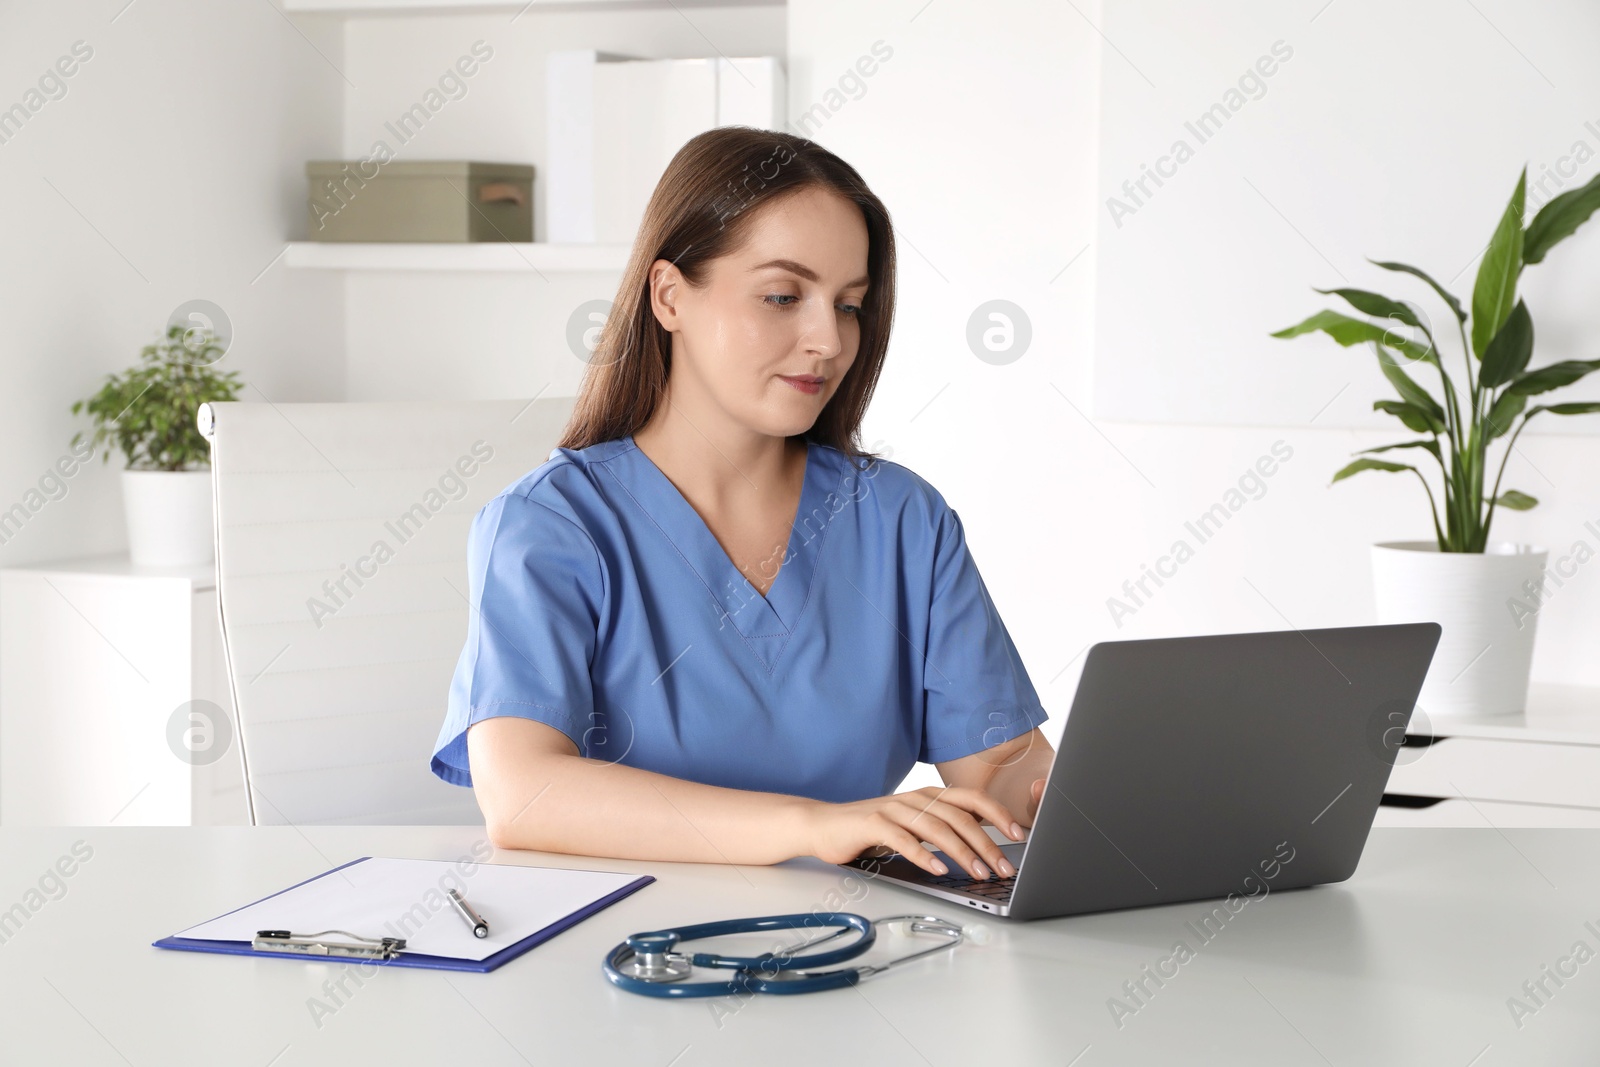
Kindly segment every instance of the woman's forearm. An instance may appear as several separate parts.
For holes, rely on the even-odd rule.
[[[492,790],[479,789],[492,842],[499,847],[634,859],[742,864],[769,864],[809,853],[804,811],[817,802],[796,796],[710,786],[619,764],[568,755],[549,756],[511,772],[502,772]]]
[[[810,854],[831,862],[846,862],[871,848],[888,845],[931,869],[936,862],[921,843],[957,850],[952,856],[965,867],[972,858],[968,844],[996,866],[1004,860],[986,833],[946,809],[951,805],[983,818],[1031,823],[1026,802],[1032,779],[1045,774],[1051,753],[1042,736],[1017,738],[1004,748],[939,765],[952,789],[929,788],[837,805],[794,795],[710,786],[608,761],[581,757],[573,739],[545,723],[509,715],[486,718],[470,727],[467,738],[472,784],[492,842],[498,847],[632,859],[733,864],[768,864]],[[996,793],[986,791],[999,768],[1006,809],[995,803]],[[1011,766],[997,767],[981,757],[992,754]]]

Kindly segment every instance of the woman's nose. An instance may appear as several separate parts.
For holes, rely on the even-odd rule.
[[[806,348],[825,358],[831,358],[839,355],[842,350],[842,336],[838,321],[838,312],[829,304],[823,309],[808,316],[802,341]]]

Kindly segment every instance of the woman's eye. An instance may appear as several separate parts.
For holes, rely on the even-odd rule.
[[[788,308],[801,298],[792,294],[769,294],[762,299],[772,308]],[[858,316],[862,310],[860,305],[848,304],[838,305],[840,311],[852,316]]]

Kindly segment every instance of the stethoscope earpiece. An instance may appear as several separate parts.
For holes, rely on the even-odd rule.
[[[855,985],[863,978],[908,961],[952,947],[969,937],[976,943],[988,942],[987,927],[968,927],[936,916],[902,915],[870,920],[852,913],[801,913],[704,923],[675,930],[648,931],[631,935],[609,952],[602,967],[607,979],[620,988],[642,995],[691,998],[747,993],[794,994]],[[686,954],[674,950],[680,943],[732,934],[819,927],[834,928],[832,932],[773,953],[750,958],[711,953]],[[859,956],[873,945],[879,927],[885,927],[890,938],[899,942],[919,934],[933,934],[942,937],[942,942],[881,964],[815,971]],[[694,967],[729,969],[734,973],[724,981],[687,981]],[[801,956],[799,951],[845,935],[854,929],[856,939],[834,949]]]

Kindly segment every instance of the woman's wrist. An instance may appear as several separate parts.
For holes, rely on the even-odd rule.
[[[798,796],[790,796],[783,808],[783,815],[780,821],[783,829],[780,836],[783,841],[783,854],[777,861],[815,855],[814,832],[813,828],[815,817],[826,802]]]

